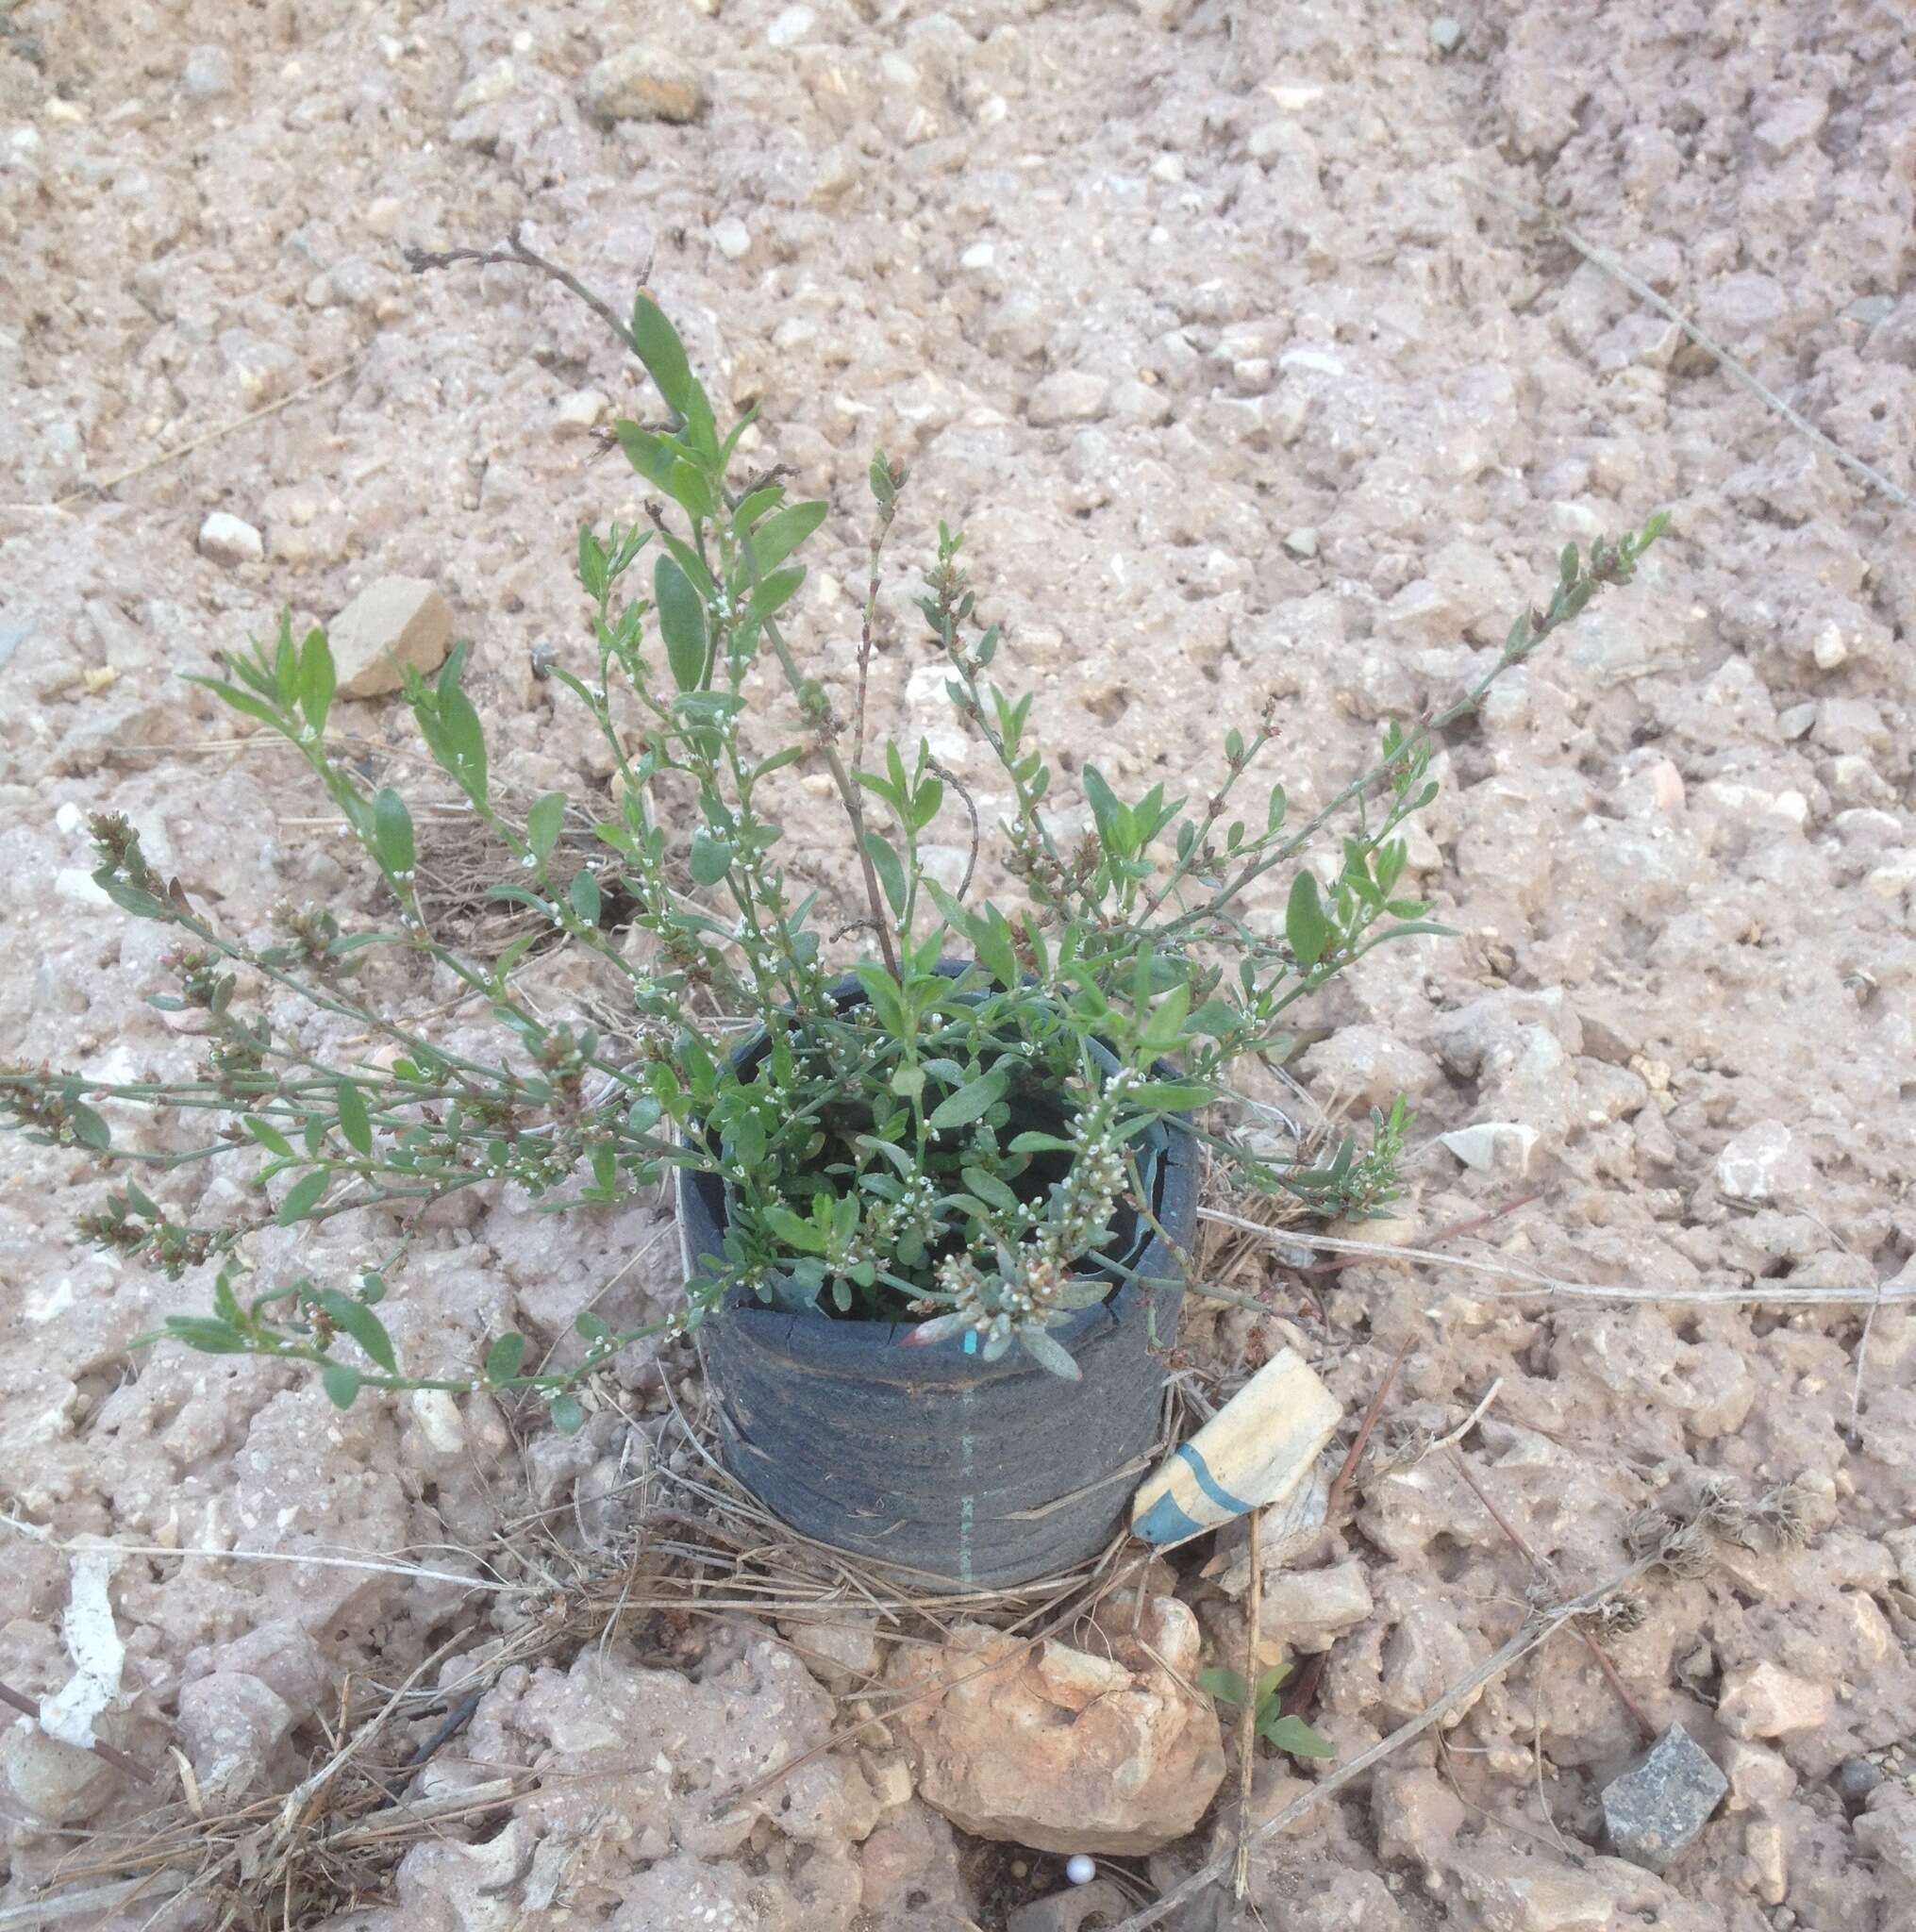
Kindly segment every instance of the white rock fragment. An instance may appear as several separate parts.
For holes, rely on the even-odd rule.
[[[206,517],[199,530],[196,546],[200,554],[228,569],[242,562],[256,562],[263,559],[264,548],[261,532],[252,525],[226,511],[213,511]]]
[[[422,1432],[432,1448],[441,1455],[458,1455],[465,1447],[466,1434],[463,1421],[450,1392],[439,1390],[421,1390],[411,1392],[411,1406]]]
[[[1820,629],[1812,644],[1813,660],[1821,670],[1833,670],[1841,665],[1849,656],[1848,646],[1840,627],[1832,620]]]
[[[226,48],[212,44],[202,44],[191,49],[180,73],[180,91],[187,99],[195,102],[205,102],[232,93],[234,84],[233,62]]]
[[[92,875],[92,868],[78,866],[62,868],[57,872],[54,884],[56,895],[75,905],[91,908],[112,906],[112,900],[94,881]]]
[[[1319,536],[1317,530],[1308,526],[1292,529],[1283,540],[1283,547],[1292,557],[1301,559],[1314,558],[1319,553]]]
[[[69,1600],[61,1621],[61,1638],[75,1673],[58,1694],[41,1703],[40,1724],[49,1737],[78,1748],[94,1742],[93,1723],[119,1694],[125,1650],[117,1631],[108,1588],[119,1557],[109,1545],[80,1549],[72,1557]]]
[[[454,116],[460,116],[503,99],[513,92],[516,82],[515,71],[511,60],[503,58],[481,70],[465,83],[455,96],[453,109]]]
[[[1893,902],[1916,885],[1916,850],[1899,850],[1885,855],[1882,862],[1869,873],[1863,881],[1864,889],[1874,896]]]
[[[609,398],[597,389],[584,389],[568,394],[558,405],[554,415],[555,425],[564,430],[582,432],[590,430],[598,424],[609,406]]]
[[[1467,1167],[1478,1172],[1523,1174],[1527,1173],[1529,1158],[1540,1137],[1537,1128],[1519,1123],[1483,1123],[1441,1135],[1440,1142]]]
[[[736,217],[727,216],[713,224],[709,231],[711,242],[727,259],[738,260],[747,254],[752,244],[752,237],[744,223]]]
[[[788,48],[801,43],[816,25],[817,14],[809,6],[794,5],[784,8],[774,20],[764,35],[768,44],[775,48]]]
[[[1760,1122],[1732,1138],[1719,1155],[1715,1170],[1718,1191],[1727,1199],[1759,1202],[1789,1198],[1807,1191],[1814,1177],[1812,1166],[1789,1128],[1778,1121]]]
[[[1278,368],[1285,373],[1306,372],[1341,378],[1346,373],[1346,366],[1341,358],[1329,351],[1307,348],[1299,348],[1284,351],[1278,358]]]
[[[445,658],[452,638],[452,610],[435,586],[425,579],[392,576],[380,578],[366,587],[337,615],[327,632],[342,697],[370,697],[400,691],[404,682],[399,666],[409,665],[423,675],[437,669]]]
[[[1449,16],[1440,16],[1432,22],[1428,30],[1431,42],[1441,55],[1448,56],[1455,53],[1465,40],[1465,30],[1458,21]]]
[[[1780,734],[1787,741],[1792,741],[1806,736],[1815,724],[1819,707],[1813,702],[1806,702],[1789,708],[1778,714],[1777,722]]]

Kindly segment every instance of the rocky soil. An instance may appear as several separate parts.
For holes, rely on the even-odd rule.
[[[1605,1855],[1600,1791],[1641,1750],[1631,1712],[1569,1636],[1255,1859],[1249,1900],[1188,1913],[1191,1927],[1891,1932],[1916,1882],[1916,1392],[1910,1312],[1687,1300],[1706,1289],[1916,1285],[1915,525],[1734,382],[1643,302],[1490,192],[1545,204],[1701,323],[1776,394],[1907,491],[1916,434],[1916,55],[1893,1],[1493,0],[1447,19],[1381,2],[550,0],[129,0],[114,8],[0,0],[0,1058],[122,1070],[189,1062],[158,1011],[160,938],[97,902],[83,818],[109,806],[235,930],[258,931],[279,899],[368,904],[309,786],[180,680],[292,608],[327,619],[379,577],[425,579],[448,604],[505,776],[590,793],[608,774],[532,657],[585,649],[567,558],[577,521],[635,515],[639,491],[589,432],[646,400],[597,323],[561,290],[509,267],[409,275],[400,249],[527,238],[613,295],[650,276],[725,399],[766,402],[758,448],[839,508],[795,628],[832,679],[851,661],[865,465],[879,446],[917,471],[897,543],[924,555],[938,517],[964,526],[982,594],[1055,744],[1134,783],[1207,784],[1223,727],[1278,701],[1281,773],[1300,806],[1326,797],[1388,720],[1463,689],[1572,541],[1673,514],[1646,570],[1449,734],[1416,870],[1460,939],[1382,951],[1336,995],[1302,1073],[1320,1106],[1357,1108],[1406,1090],[1417,1110],[1407,1232],[1536,1196],[1475,1240],[1477,1252],[1662,1301],[1517,1299],[1458,1270],[1358,1267],[1308,1297],[1274,1274],[1285,1330],[1356,1414],[1407,1338],[1391,1441],[1442,1433],[1502,1377],[1464,1456],[1558,1588],[1583,1589],[1621,1565],[1626,1520],[1719,1476],[1751,1501],[1786,1483],[1809,1541],[1647,1588],[1642,1624],[1610,1642],[1619,1677],[1657,1728],[1679,1720],[1729,1778],[1723,1808],[1661,1876]],[[58,1537],[238,1552],[230,1560],[125,1554],[105,1588],[126,1659],[111,1737],[153,1768],[176,1745],[209,1800],[288,1789],[345,1696],[394,1690],[449,1638],[511,1619],[460,1582],[538,1511],[575,1551],[612,1539],[658,1379],[634,1360],[573,1444],[475,1401],[332,1409],[290,1375],[125,1344],[206,1290],[147,1279],[70,1241],[100,1174],[12,1140],[0,1173],[0,1477],[12,1516]],[[1004,1861],[923,1802],[929,1761],[879,1732],[715,1822],[708,1798],[819,1742],[862,1690],[917,1668],[892,1632],[783,1633],[742,1618],[508,1671],[435,1775],[537,1766],[538,1788],[507,1813],[445,1828],[334,1926],[440,1932],[571,1925],[890,1932],[986,1924],[1062,1881],[1056,1855]],[[1510,1634],[1536,1578],[1444,1452],[1373,1465],[1353,1524],[1269,1579],[1266,1643],[1326,1656],[1315,1720],[1346,1758],[1417,1710]],[[420,1229],[392,1324],[411,1362],[457,1364],[505,1325],[550,1337],[635,1254],[602,1311],[632,1318],[670,1294],[672,1245],[655,1203],[555,1224],[503,1197]],[[154,1800],[19,1724],[7,1739],[8,1908]],[[10,1530],[0,1591],[0,1680],[36,1699],[68,1682],[61,1613],[89,1589],[67,1554]],[[917,644],[901,568],[874,678],[875,718],[988,778]],[[1191,1564],[1175,1579],[1217,1663],[1243,1635],[1241,1607]],[[408,774],[392,698],[344,708],[378,770]],[[408,1551],[442,1579],[245,1557]],[[331,1224],[298,1265],[343,1271],[392,1232]],[[1019,1693],[1066,1714],[1087,1670],[1062,1657]],[[1193,1323],[1198,1365],[1225,1365],[1254,1324]],[[98,1912],[114,1926],[213,1924],[204,1906]],[[1168,1883],[1211,1843],[1219,1812],[1149,1868]],[[798,777],[791,816],[824,832],[817,777]],[[1270,1761],[1255,1802],[1283,1803],[1292,1766]],[[849,873],[824,849],[807,861],[830,894]],[[1007,1829],[998,1790],[963,1815]]]

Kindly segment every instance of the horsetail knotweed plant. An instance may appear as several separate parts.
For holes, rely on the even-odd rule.
[[[640,1335],[687,1328],[737,1291],[823,1318],[909,1320],[923,1342],[971,1330],[987,1359],[1016,1344],[1062,1377],[1077,1370],[1049,1331],[1063,1315],[1110,1294],[1122,1267],[1108,1251],[1120,1214],[1141,1208],[1137,1149],[1155,1123],[1224,1098],[1234,1064],[1288,1054],[1296,1009],[1376,945],[1441,929],[1404,889],[1403,825],[1435,795],[1427,768],[1437,734],[1634,566],[1663,525],[1563,553],[1548,600],[1518,616],[1491,670],[1448,708],[1385,733],[1376,759],[1302,824],[1260,771],[1274,719],[1225,734],[1216,778],[1199,796],[1122,795],[1094,764],[1081,772],[1091,829],[1068,837],[1030,699],[995,682],[1002,633],[980,620],[959,534],[941,526],[919,606],[958,721],[995,762],[1009,808],[992,828],[923,743],[865,748],[864,689],[884,555],[908,480],[901,465],[873,459],[871,569],[848,718],[781,627],[827,505],[791,498],[778,472],[741,477],[738,448],[751,411],[724,429],[667,317],[641,292],[626,334],[672,417],[669,427],[619,425],[619,444],[656,496],[646,525],[580,530],[575,568],[590,605],[589,647],[549,668],[610,750],[617,808],[594,815],[597,859],[563,861],[564,795],[510,810],[496,793],[461,649],[404,692],[426,751],[496,843],[503,874],[491,897],[525,914],[527,930],[490,958],[436,927],[422,896],[414,814],[396,789],[368,790],[329,735],[336,674],[323,630],[257,644],[199,681],[240,715],[293,746],[381,879],[390,914],[375,929],[345,931],[327,908],[282,909],[269,932],[232,932],[152,866],[124,818],[96,817],[97,884],[129,913],[175,930],[165,1009],[198,1015],[200,1064],[159,1080],[110,1083],[50,1067],[0,1069],[0,1103],[31,1138],[76,1149],[122,1179],[80,1232],[172,1274],[210,1272],[208,1311],[167,1319],[165,1334],[196,1349],[311,1363],[342,1407],[365,1389],[536,1389],[562,1429],[579,1425],[578,1378]],[[409,1375],[380,1316],[385,1268],[345,1282],[257,1277],[256,1232],[421,1207],[472,1188],[512,1188],[556,1212],[618,1203],[681,1166],[721,1177],[729,1208],[723,1255],[702,1257],[682,1307],[652,1328],[616,1334],[587,1311],[578,1367],[534,1371],[525,1336],[502,1334],[464,1376]],[[1288,1165],[1209,1126],[1200,1134],[1259,1188],[1290,1191],[1327,1212],[1368,1212],[1393,1196],[1402,1104],[1318,1168]],[[851,927],[793,887],[781,854],[783,789],[800,764],[825,771],[863,891]],[[540,1014],[514,977],[542,935],[589,954],[625,1019],[618,1036]],[[497,1023],[497,1049],[477,1057],[408,1010],[391,955],[443,972]],[[157,1174],[219,1158],[242,1168],[259,1211],[196,1224],[168,1209]],[[941,884],[925,864],[930,834],[961,822],[1017,890],[1006,904]],[[116,1145],[94,1102],[107,1097],[206,1124],[195,1144],[162,1155]],[[315,1050],[279,995],[350,1023],[379,1050],[353,1059]],[[827,947],[857,933],[847,983]],[[1284,909],[1268,926],[1246,916],[1254,894]],[[1342,827],[1334,866],[1315,865],[1334,822]]]

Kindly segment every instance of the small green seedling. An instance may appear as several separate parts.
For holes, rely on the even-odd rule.
[[[1334,1746],[1298,1716],[1282,1714],[1280,1691],[1294,1671],[1294,1664],[1288,1662],[1266,1669],[1258,1679],[1254,1725],[1256,1734],[1279,1750],[1297,1757],[1328,1758],[1335,1757]],[[1239,1673],[1224,1667],[1205,1671],[1195,1679],[1198,1688],[1221,1701],[1241,1707],[1246,1699],[1246,1682]]]

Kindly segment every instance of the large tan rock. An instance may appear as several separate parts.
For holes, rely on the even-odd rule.
[[[944,1649],[907,1648],[894,1659],[888,1681],[908,1697],[952,1686],[898,1712],[896,1722],[913,1759],[921,1798],[968,1833],[1058,1853],[1145,1854],[1168,1845],[1196,1825],[1224,1779],[1226,1759],[1213,1707],[1181,1688],[1199,1669],[1200,1631],[1190,1610],[1174,1597],[1148,1598],[1134,1637],[1124,1625],[1096,1655],[1050,1641],[1032,1647],[982,1625],[958,1624]]]
[[[447,656],[452,635],[452,613],[445,600],[431,581],[392,575],[370,583],[338,615],[326,631],[341,697],[364,698],[398,691],[404,683],[401,666],[410,666],[424,676],[438,669]]]

